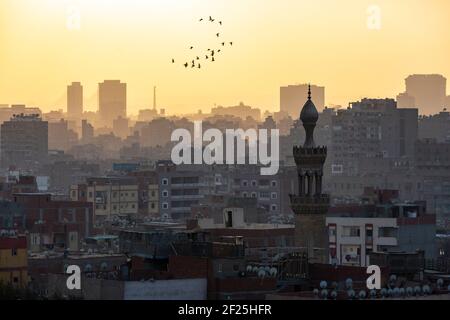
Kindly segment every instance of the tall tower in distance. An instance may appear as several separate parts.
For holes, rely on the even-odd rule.
[[[108,127],[112,127],[113,121],[120,117],[125,118],[127,117],[127,85],[119,80],[105,80],[104,82],[99,84],[99,110],[100,122]]]
[[[83,88],[80,82],[74,82],[67,87],[67,111],[69,119],[81,119],[83,112]]]
[[[300,117],[306,133],[305,141],[303,146],[294,146],[293,153],[296,164],[298,177],[298,195],[290,195],[291,207],[295,214],[295,245],[307,250],[309,261],[319,263],[328,263],[328,234],[326,224],[326,215],[329,209],[330,199],[329,195],[322,193],[322,189],[323,167],[327,157],[327,147],[323,146],[316,146],[314,139],[314,130],[319,117],[319,114],[311,98],[311,91],[309,87],[308,94],[308,98],[301,112]]]
[[[153,110],[156,111],[157,111],[157,107],[156,96],[156,86],[154,86],[153,99]]]

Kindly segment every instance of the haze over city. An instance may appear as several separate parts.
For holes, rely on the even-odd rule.
[[[3,0],[0,4],[0,104],[22,103],[49,111],[66,107],[66,86],[73,81],[80,81],[84,87],[85,110],[98,110],[97,94],[98,84],[106,79],[119,79],[128,84],[128,114],[137,114],[138,110],[152,106],[153,85],[158,86],[158,105],[166,107],[170,114],[210,110],[215,105],[236,105],[241,101],[264,110],[279,111],[279,86],[310,82],[327,87],[325,105],[339,104],[345,106],[364,97],[394,97],[404,89],[404,80],[408,75],[417,73],[450,75],[450,22],[446,15],[450,10],[450,2],[443,0],[420,1],[416,0],[376,1],[381,10],[381,23],[379,31],[367,27],[368,7],[373,1],[359,0],[339,1],[267,1],[262,6],[260,1],[221,1],[125,0],[21,1]],[[224,22],[220,29],[221,36],[235,43],[234,48],[225,50],[219,60],[196,73],[171,63],[171,58],[182,60],[189,52],[189,46],[208,48],[217,42],[214,36],[218,27],[199,23],[199,19],[211,15]],[[80,19],[79,29],[68,28],[67,21],[73,8],[79,11]],[[427,115],[431,110],[419,110]]]

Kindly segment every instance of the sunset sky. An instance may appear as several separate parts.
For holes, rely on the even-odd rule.
[[[81,80],[85,90],[86,110],[97,110],[96,94],[98,83],[106,79],[118,79],[128,83],[128,113],[152,106],[153,85],[158,86],[158,106],[167,108],[169,113],[207,111],[214,105],[235,105],[242,101],[253,106],[274,111],[279,109],[279,86],[307,82],[326,86],[326,104],[344,104],[365,97],[394,97],[404,90],[404,79],[412,73],[439,73],[450,78],[450,1],[445,0],[217,0],[0,0],[0,104],[24,103],[46,111],[66,107],[65,92],[68,83]],[[202,60],[202,69],[185,69],[181,64],[198,55],[203,59],[207,48],[218,48],[217,31],[225,41],[234,41],[234,47],[226,47],[213,64]],[[367,25],[369,4],[381,7],[381,30],[370,30]],[[72,12],[72,6],[80,11],[80,30],[68,28],[68,20]],[[211,16],[223,21],[223,26],[206,22],[200,23],[199,18]],[[176,64],[171,63],[172,57],[176,59]],[[192,44],[196,50],[188,50]]]

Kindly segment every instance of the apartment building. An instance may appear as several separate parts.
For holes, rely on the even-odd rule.
[[[0,283],[7,284],[11,284],[17,287],[25,287],[28,283],[27,266],[28,262],[27,257],[27,241],[25,236],[19,235],[14,230],[0,230]]]
[[[431,259],[435,258],[437,253],[435,244],[436,226],[436,216],[425,212],[425,203],[402,203],[389,205],[340,207],[330,209],[330,215],[325,219],[329,232],[329,241],[330,263],[339,265],[354,266],[370,266],[370,255],[374,252],[390,252],[413,253],[419,250],[424,250],[426,258]]]
[[[70,192],[71,200],[75,201],[81,199],[82,199],[93,204],[94,218],[102,220],[120,216],[135,216],[138,214],[139,202],[139,187],[134,178],[114,178],[108,177],[106,178],[88,178],[86,185],[73,185]]]

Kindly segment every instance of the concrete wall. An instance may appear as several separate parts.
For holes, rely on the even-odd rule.
[[[206,300],[207,294],[207,279],[184,279],[182,280],[169,280],[138,282],[125,282],[124,293],[124,300]]]

